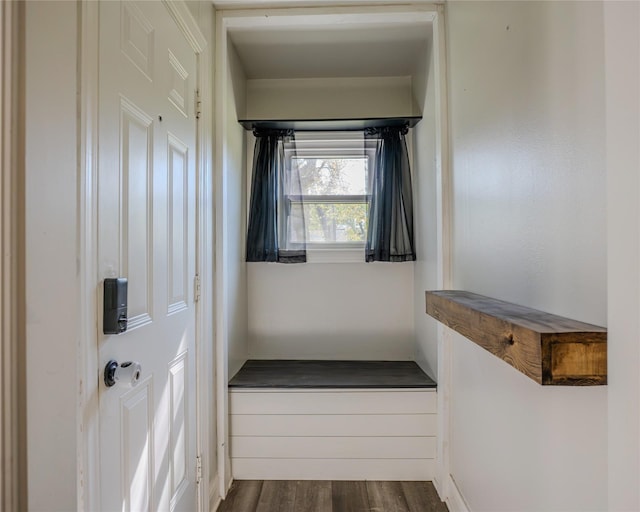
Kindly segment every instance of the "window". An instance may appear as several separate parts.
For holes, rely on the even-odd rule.
[[[288,220],[285,227],[290,245],[306,241],[307,249],[364,249],[367,232],[368,204],[370,197],[370,169],[375,156],[375,141],[365,140],[362,132],[297,132],[295,141],[285,145],[285,153],[287,173],[285,178],[284,213]],[[304,213],[304,223],[297,220],[302,218]]]
[[[291,128],[268,128],[254,129],[255,143],[247,235],[246,262],[304,263],[307,259],[307,249],[324,254],[319,260],[352,261],[355,253],[369,262],[378,261],[395,262],[414,261],[416,257],[413,247],[413,206],[409,160],[405,137],[408,125],[393,125],[367,128],[366,132],[336,133],[305,133],[295,137]],[[339,254],[335,249],[353,249],[347,257],[325,257],[328,253]]]

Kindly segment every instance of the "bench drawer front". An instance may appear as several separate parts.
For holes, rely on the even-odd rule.
[[[243,389],[230,391],[230,449],[234,479],[334,479],[428,480],[433,479],[436,451],[437,417],[436,413],[437,395],[436,390],[260,390]]]
[[[436,436],[437,430],[437,414],[365,414],[355,415],[317,414],[313,415],[241,414],[235,414],[230,416],[231,426],[231,431],[234,436],[426,436]]]
[[[419,414],[436,413],[436,392],[432,390],[404,391],[347,391],[343,392],[311,391],[261,391],[235,390],[230,393],[230,414]]]

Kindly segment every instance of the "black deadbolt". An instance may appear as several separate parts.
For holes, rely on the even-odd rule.
[[[128,284],[126,278],[106,278],[104,282],[103,334],[119,334],[127,331],[127,292]]]

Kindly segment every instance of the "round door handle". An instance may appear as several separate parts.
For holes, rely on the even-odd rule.
[[[138,362],[128,361],[121,364],[114,360],[110,360],[106,365],[104,371],[104,380],[106,387],[112,387],[117,384],[121,384],[125,386],[130,387],[137,385],[141,375],[141,366]]]

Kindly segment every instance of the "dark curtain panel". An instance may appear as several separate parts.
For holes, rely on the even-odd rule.
[[[294,248],[287,243],[288,237],[286,236],[292,222],[290,210],[285,201],[285,188],[291,189],[291,182],[295,182],[292,171],[289,167],[289,160],[285,155],[285,143],[292,147],[294,139],[294,130],[257,130],[253,132],[256,137],[253,166],[246,253],[246,262],[266,262],[297,263],[306,261],[306,251],[304,245],[298,242]],[[296,226],[305,221],[298,216],[295,220]]]
[[[367,129],[365,134],[368,139],[375,139],[377,144],[375,160],[372,170],[372,181],[366,249],[366,262],[378,261],[395,262],[414,261],[416,257],[414,246],[412,189],[410,168],[405,138],[408,126]]]

